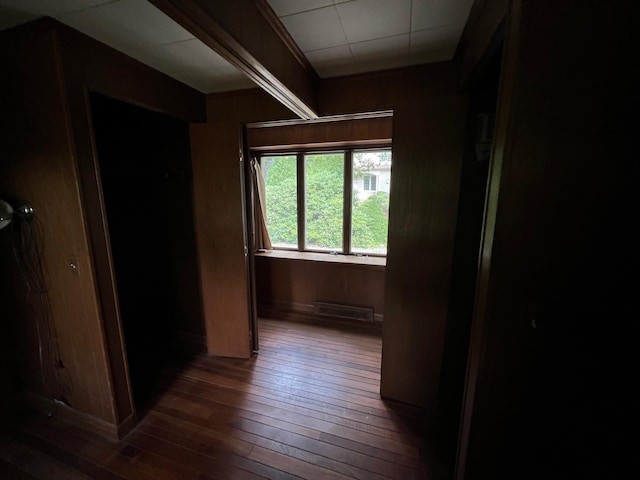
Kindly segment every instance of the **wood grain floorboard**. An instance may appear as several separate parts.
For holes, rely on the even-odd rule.
[[[452,471],[432,454],[432,428],[422,410],[381,399],[379,395],[381,351],[381,329],[370,325],[288,320],[259,319],[260,352],[249,360],[211,358],[199,353],[186,364],[167,365],[164,383],[135,429],[117,443],[56,418],[44,419],[31,415],[20,422],[9,436],[0,436],[0,479],[99,479],[103,480],[142,479],[159,480],[262,479],[291,480],[296,479],[427,480],[450,480]]]

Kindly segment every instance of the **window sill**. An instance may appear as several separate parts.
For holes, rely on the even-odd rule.
[[[282,259],[312,261],[320,262],[363,265],[386,267],[386,257],[368,256],[343,255],[339,254],[335,255],[326,253],[305,252],[282,250],[268,250],[270,251],[258,252],[254,254],[257,257],[275,258]]]

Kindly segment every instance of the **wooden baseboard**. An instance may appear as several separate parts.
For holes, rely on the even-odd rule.
[[[56,402],[31,392],[23,392],[22,398],[27,406],[34,410],[47,416],[52,414],[68,422],[84,429],[100,435],[111,440],[118,441],[132,429],[137,424],[135,414],[133,414],[119,424],[113,424],[72,408],[61,402]]]

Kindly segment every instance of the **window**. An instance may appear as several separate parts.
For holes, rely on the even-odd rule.
[[[267,228],[273,246],[279,248],[298,248],[297,209],[297,159],[295,155],[283,155],[281,156],[265,156],[261,158],[261,167],[265,183],[267,219],[266,218]]]
[[[368,150],[366,151],[354,151],[352,157],[352,181],[353,185],[352,206],[352,220],[350,245],[352,253],[385,255],[387,250],[387,241],[390,189],[391,161],[391,150]]]
[[[363,177],[363,190],[366,191],[370,191],[375,192],[376,190],[376,182],[377,178],[375,175],[369,174],[364,174]]]
[[[304,170],[305,241],[304,246],[306,250],[342,251],[343,245],[344,199],[344,153],[304,154],[305,165]]]
[[[349,254],[386,255],[390,193],[391,149],[361,150],[347,149],[339,151],[317,152],[300,152],[284,154],[265,154],[260,157],[266,193],[267,227],[274,247],[279,248]]]

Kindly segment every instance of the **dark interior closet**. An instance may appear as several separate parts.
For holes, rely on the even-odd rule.
[[[192,209],[192,183],[188,124],[170,116],[95,94],[91,94],[93,125],[119,303],[120,313],[127,353],[133,397],[138,410],[147,405],[157,391],[161,372],[174,357],[176,342],[182,332],[199,332],[203,331],[198,281]]]

